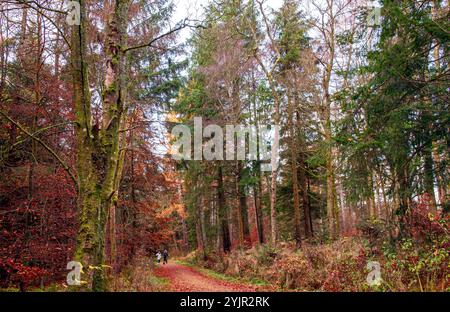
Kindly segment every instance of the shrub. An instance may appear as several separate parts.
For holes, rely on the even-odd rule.
[[[2,287],[16,286],[20,288],[21,291],[26,291],[28,287],[34,283],[36,283],[39,279],[47,274],[47,271],[39,267],[31,266],[27,266],[21,263],[16,262],[12,259],[8,259],[0,263],[0,274],[2,277],[1,279],[3,284]]]

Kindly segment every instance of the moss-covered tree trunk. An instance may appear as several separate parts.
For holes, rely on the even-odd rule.
[[[75,259],[83,264],[85,268],[82,280],[88,283],[87,287],[92,287],[93,277],[92,271],[86,269],[91,265],[95,265],[96,261],[96,256],[99,246],[98,234],[96,226],[98,217],[98,210],[101,204],[100,197],[100,193],[97,187],[98,181],[98,173],[94,170],[93,157],[94,152],[93,135],[93,131],[91,123],[91,114],[89,89],[86,58],[86,35],[85,22],[86,16],[85,1],[79,1],[81,9],[81,24],[72,26],[71,52],[73,92],[73,99],[75,110],[75,128],[77,155],[76,163],[77,171],[78,197],[77,196],[78,218],[79,226],[77,235]]]
[[[125,81],[126,76],[125,57],[123,50],[126,44],[126,31],[128,23],[128,11],[129,1],[116,1],[113,15],[109,17],[107,31],[105,46],[106,64],[106,72],[104,84],[103,103],[103,126],[100,132],[100,153],[104,153],[104,174],[102,181],[102,206],[101,223],[105,224],[107,212],[111,210],[112,226],[115,227],[115,208],[118,198],[118,181],[120,177],[123,166],[123,161],[120,156],[120,132],[124,118],[126,92]],[[113,227],[110,238],[111,246],[111,254],[114,263],[115,254],[115,233]],[[103,270],[100,270],[101,274],[105,274]]]
[[[71,57],[72,63],[73,95],[76,117],[75,128],[77,152],[78,197],[79,229],[77,235],[76,260],[81,262],[85,268],[82,280],[86,281],[88,287],[95,291],[103,291],[107,289],[104,264],[105,256],[105,237],[106,217],[110,208],[117,199],[117,188],[115,184],[120,167],[119,156],[119,136],[124,108],[124,58],[122,50],[126,39],[127,16],[129,1],[116,1],[113,14],[108,22],[107,32],[106,53],[107,61],[103,99],[104,108],[103,127],[91,124],[91,109],[88,74],[86,59],[87,52],[86,27],[86,1],[79,0],[80,6],[80,25],[72,25]]]

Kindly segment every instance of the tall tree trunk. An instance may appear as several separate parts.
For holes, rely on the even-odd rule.
[[[221,164],[218,167],[218,200],[219,216],[223,251],[226,252],[230,251],[231,247],[231,243],[229,227],[228,219],[227,206],[224,191],[223,174]]]
[[[262,210],[261,203],[262,205],[261,194],[261,183],[258,179],[258,183],[253,187],[254,195],[255,220],[257,235],[258,240],[259,244],[263,244],[264,242],[264,232],[263,225]]]
[[[384,214],[386,219],[386,223],[389,224],[391,220],[391,214],[389,204],[387,201],[385,187],[383,176],[380,174],[379,176],[382,200],[383,200],[383,204]]]
[[[335,201],[334,166],[333,161],[332,150],[331,146],[327,147],[326,160],[326,203],[328,223],[328,228],[330,239],[335,239],[337,236],[337,223],[335,211]],[[326,129],[325,134],[326,132],[326,140],[327,144],[331,144],[331,129]]]
[[[377,219],[378,215],[377,214],[376,206],[373,189],[374,189],[373,178],[373,174],[371,169],[367,167],[367,169],[369,173],[367,177],[367,181],[369,190],[369,194],[367,200],[368,204],[369,218],[372,219]]]
[[[259,140],[257,140],[257,158],[255,171],[257,183],[254,187],[255,212],[256,224],[258,239],[259,243],[262,244],[264,243],[264,228],[263,224],[262,201],[262,177],[261,166],[260,151]],[[253,97],[253,114],[254,124],[256,128],[256,137],[259,138],[258,119],[257,107],[256,100],[256,85],[255,78],[252,71]]]
[[[304,138],[301,132],[302,130],[300,114],[297,110],[296,115],[296,128],[299,131],[298,140],[299,149],[297,150],[298,156],[298,161],[300,165],[298,172],[298,180],[300,187],[304,217],[304,221],[305,237],[309,238],[313,237],[313,232],[311,210],[309,196],[309,180],[307,177],[306,150],[306,146]]]
[[[277,170],[278,169],[274,168],[276,160],[272,160],[272,169],[270,187],[270,209],[271,231],[271,240],[272,244],[276,244],[278,238],[277,219],[276,202],[277,204],[276,198],[277,200]],[[278,130],[275,130],[275,135],[274,140],[277,141],[279,140]]]
[[[199,198],[196,198],[196,207],[197,205],[196,214],[196,230],[197,246],[197,250],[201,252],[204,260],[205,258],[206,260],[206,245],[205,247],[206,241],[205,236],[206,236],[204,223],[203,202],[203,197]],[[198,186],[197,184],[196,189]]]
[[[338,229],[338,218],[336,215],[336,200],[334,163],[333,150],[331,114],[331,97],[329,91],[329,86],[333,65],[334,49],[334,45],[332,45],[331,59],[329,61],[326,67],[322,84],[325,95],[323,110],[324,112],[324,130],[326,149],[326,160],[325,158],[326,166],[325,165],[326,173],[326,203],[329,235],[331,239],[335,239],[338,234],[337,227]],[[333,43],[334,39],[332,39]]]
[[[403,237],[409,234],[408,228],[406,227],[407,219],[411,213],[410,209],[409,188],[409,182],[408,173],[405,164],[403,164],[397,169],[398,189],[397,194],[398,198],[399,208],[398,212],[400,219],[400,236]]]
[[[245,192],[242,186],[241,185],[240,198],[240,204],[242,213],[243,231],[244,237],[247,236],[249,236],[250,232],[249,220],[248,213],[247,197]]]
[[[85,31],[86,17],[85,1],[79,0],[81,11],[80,25],[72,25],[72,33],[71,46],[72,50],[71,57],[72,69],[73,99],[75,107],[75,113],[76,121],[74,125],[75,129],[77,152],[77,160],[76,158],[78,193],[77,201],[79,225],[77,236],[76,250],[75,259],[83,264],[85,268],[96,265],[97,254],[101,248],[99,240],[99,234],[97,231],[97,221],[101,203],[99,190],[96,186],[98,182],[97,173],[94,169],[92,158],[94,151],[94,146],[92,138],[91,114],[89,88],[87,73],[86,52],[86,35]],[[86,276],[82,276],[82,280],[87,281],[88,287],[92,287],[93,281],[93,274],[91,270],[84,269]]]
[[[134,133],[131,129],[129,139],[131,148],[130,155],[130,171],[129,192],[131,200],[131,206],[126,208],[131,209],[131,222],[132,234],[133,236],[137,234],[138,226],[138,204],[137,206],[138,201],[136,197],[135,181],[134,177],[135,173],[135,160],[134,137]],[[131,244],[131,248],[129,260],[133,258],[136,253],[136,243]]]
[[[244,186],[240,184],[242,184],[242,162],[237,160],[236,167],[236,182],[237,206],[237,213],[239,237],[239,246],[243,246],[244,241],[244,237],[249,234],[248,215],[246,199],[245,190]]]
[[[188,230],[187,224],[185,219],[183,217],[181,221],[182,226],[182,230],[183,246],[183,251],[186,252],[189,250]]]
[[[298,153],[297,148],[296,135],[294,119],[294,105],[291,94],[288,92],[288,125],[290,129],[290,157],[292,176],[292,184],[294,212],[294,236],[296,243],[296,247],[299,248],[301,247],[301,223],[300,204],[299,193],[298,180],[297,157]]]
[[[124,106],[124,56],[121,48],[125,46],[128,10],[129,1],[116,1],[114,11],[108,23],[106,48],[107,70],[105,78],[103,100],[104,115],[102,130],[98,125],[92,126],[89,89],[86,58],[87,53],[86,28],[86,1],[79,0],[80,6],[80,25],[72,25],[72,68],[73,88],[76,120],[75,127],[77,151],[78,195],[79,227],[77,238],[76,259],[81,262],[87,271],[88,285],[95,291],[103,291],[107,288],[104,262],[105,254],[105,232],[107,216],[117,192],[114,188],[114,182],[117,178],[119,163],[119,134]]]
[[[434,188],[434,177],[436,178],[439,204],[442,204],[445,199],[444,195],[445,191],[443,189],[443,182],[440,174],[439,173],[440,165],[439,156],[437,150],[437,142],[435,142],[430,138],[428,139],[432,142],[427,142],[427,148],[425,162],[425,167],[426,191],[430,194],[431,198],[430,208],[433,213],[438,214],[436,196]],[[440,75],[441,73],[440,48],[441,48],[439,42],[437,42],[433,50],[433,54],[435,61],[434,63],[435,67],[435,75]],[[440,5],[438,0],[434,0],[432,8],[432,20],[438,18],[438,13],[440,9]],[[430,99],[430,104],[432,107],[432,103]],[[434,168],[434,174],[433,171],[433,166]]]
[[[440,158],[441,158],[438,152],[438,144],[437,142],[433,142],[433,152],[432,150],[433,163],[435,167],[437,185],[439,205],[441,205],[445,202],[446,194],[445,179],[442,177],[441,172],[442,172],[441,167],[441,162]]]
[[[113,186],[113,195],[111,199],[110,212],[109,221],[110,219],[110,225],[109,223],[110,231],[109,235],[110,241],[110,263],[115,273],[118,273],[119,269],[117,261],[117,242],[116,238],[117,234],[116,223],[117,222],[116,213],[118,209],[119,193],[120,182],[122,175],[125,159],[125,148],[119,152],[119,157],[117,165],[116,173],[114,179]],[[125,146],[126,142],[126,132],[122,131],[120,140]]]
[[[326,146],[326,157],[325,161],[326,179],[326,202],[328,225],[328,230],[330,239],[334,239],[337,238],[339,230],[339,214],[336,200],[335,177],[332,132],[332,122],[331,118],[332,104],[330,90],[330,85],[331,77],[334,65],[335,53],[335,36],[336,16],[334,11],[333,13],[334,6],[333,1],[330,1],[326,9],[326,13],[329,19],[326,26],[323,30],[324,37],[324,41],[328,49],[328,58],[325,62],[326,65],[324,69],[322,81],[322,89],[324,93],[324,99],[322,108],[323,114],[323,118],[324,138]]]
[[[203,196],[202,200],[202,204],[200,205],[199,210],[201,226],[202,234],[202,238],[204,245],[205,249],[206,249],[208,240],[207,239],[206,223],[205,218],[205,207],[207,207],[209,198],[206,197],[208,196]],[[205,251],[206,254],[206,250]]]
[[[424,156],[424,188],[429,197],[430,212],[437,215],[437,206],[434,187],[434,175],[435,177],[433,166],[433,152],[432,141],[430,138],[426,138],[427,141],[425,145]]]
[[[242,248],[244,241],[244,230],[243,211],[245,207],[242,206],[241,197],[242,197],[241,193],[240,180],[240,174],[239,161],[237,161],[236,164],[235,185],[236,197],[236,217],[237,221],[238,237],[238,246]]]

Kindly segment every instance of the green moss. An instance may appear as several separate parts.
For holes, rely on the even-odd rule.
[[[0,288],[0,292],[19,292],[19,289],[14,287],[10,287],[6,288]]]
[[[155,286],[161,287],[161,286],[165,287],[169,285],[169,281],[165,278],[159,277],[156,276],[151,274],[148,278],[148,281],[150,285]]]
[[[103,90],[102,95],[103,99],[106,95],[106,94],[111,93],[115,93],[117,89],[116,82],[113,82],[109,87]]]
[[[74,289],[71,289],[60,284],[54,283],[50,284],[50,285],[42,287],[36,287],[28,289],[28,291],[33,292],[62,292],[71,291]]]
[[[114,66],[118,66],[119,64],[119,57],[120,56],[116,55],[112,58],[111,62]],[[119,49],[120,51],[120,47],[118,47]]]

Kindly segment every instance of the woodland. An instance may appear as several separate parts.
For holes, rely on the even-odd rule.
[[[449,94],[450,86],[450,13],[448,0],[193,0],[191,10],[179,10],[184,1],[152,0],[81,0],[71,1],[39,0],[0,0],[0,291],[450,291],[450,174],[449,170],[450,134]],[[194,128],[194,117],[201,117],[204,125],[270,125],[276,130],[267,144],[278,147],[279,155],[270,159],[271,171],[262,170],[261,146],[257,144],[256,159],[232,160],[174,159],[172,127],[182,124]],[[72,260],[82,264],[78,284],[68,283]],[[169,250],[169,265],[155,262],[155,253]],[[203,138],[203,148],[212,136]]]

